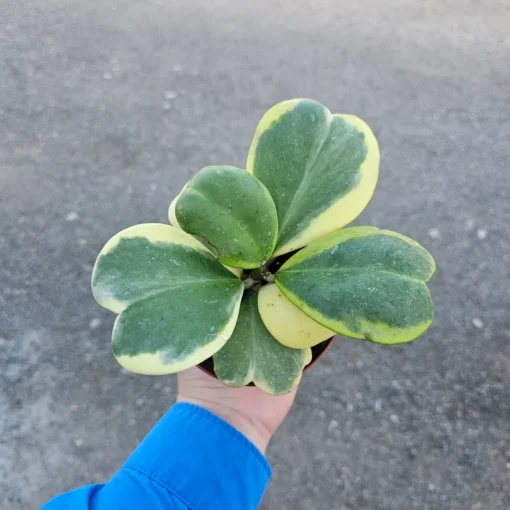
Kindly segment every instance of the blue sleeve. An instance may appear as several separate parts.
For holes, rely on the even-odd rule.
[[[235,429],[212,413],[191,404],[180,403],[175,405],[158,423],[109,482],[103,485],[90,485],[58,496],[44,505],[41,510],[209,510],[254,510],[259,505],[271,475],[270,467],[265,458],[249,440]]]

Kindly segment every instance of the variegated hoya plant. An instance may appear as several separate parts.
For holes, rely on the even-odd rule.
[[[372,197],[378,176],[379,152],[377,140],[367,124],[355,116],[332,113],[316,101],[298,99],[281,102],[268,111],[259,123],[248,156],[246,170],[230,166],[210,166],[200,170],[175,199],[169,209],[170,224],[143,224],[130,227],[114,236],[100,252],[92,275],[92,290],[97,303],[117,314],[112,336],[113,353],[120,364],[128,370],[143,374],[173,374],[213,358],[215,375],[227,385],[239,387],[252,382],[267,394],[287,393],[299,384],[303,369],[311,360],[311,348],[337,334],[384,344],[397,344],[411,341],[423,333],[433,321],[433,304],[426,284],[436,269],[431,255],[415,241],[394,232],[363,226],[342,229],[359,215]]]

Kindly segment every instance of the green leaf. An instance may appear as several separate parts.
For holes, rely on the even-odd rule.
[[[319,238],[348,224],[360,214],[372,197],[377,181],[379,166],[379,151],[376,138],[366,123],[352,115],[332,115],[327,108],[311,100],[296,99],[277,104],[267,112],[258,125],[248,158],[247,169],[267,187],[276,205],[278,215],[279,233],[275,255],[280,255],[302,247]]]
[[[217,250],[208,243],[207,240],[199,236],[192,236],[196,239],[213,254],[216,259],[218,255]],[[229,266],[222,264],[225,268],[238,277],[241,278],[243,272],[243,268],[237,268]],[[180,229],[180,226],[176,227]]]
[[[186,232],[203,237],[218,253],[219,260],[229,266],[245,268],[256,268],[271,257],[276,242],[277,234],[277,217],[275,205],[268,191],[262,183],[244,170],[228,166],[210,166],[201,170],[182,191],[175,206],[175,216],[178,223]]]
[[[309,317],[296,306],[287,299],[277,285],[273,284],[268,284],[261,288],[258,295],[258,307],[259,313],[264,324],[273,337],[282,344],[288,347],[296,349],[301,349],[314,346],[336,335],[336,333],[326,328]]]
[[[224,345],[232,333],[238,314],[243,288],[242,282],[221,265],[203,245],[191,236],[176,228],[160,224],[142,224],[126,229],[112,238],[101,251],[95,265],[92,278],[92,291],[97,302],[104,307],[120,315],[116,318],[112,336],[112,347],[114,355],[122,366],[131,371],[144,374],[166,374],[180,371],[200,363],[212,355]]]
[[[435,271],[434,261],[428,252],[416,242],[404,236],[372,227],[353,227],[336,232],[311,244],[289,259],[276,275],[276,283],[288,299],[313,319],[328,328],[346,336],[387,344],[409,342],[423,333],[433,321],[433,304],[426,283]]]
[[[258,313],[257,296],[252,293],[247,293],[243,299],[237,324],[231,337],[224,347],[214,355],[214,369],[217,376],[225,384],[236,387],[244,386],[252,382],[264,392],[273,395],[288,393],[298,385],[301,378],[303,369],[311,360],[311,349],[291,349],[284,346],[273,338],[265,327]]]
[[[173,226],[177,228],[181,229],[181,226],[180,226],[176,217],[176,213],[175,211],[177,202],[188,185],[190,183],[186,183],[181,190],[178,195],[174,198],[169,207],[168,214],[169,223]]]

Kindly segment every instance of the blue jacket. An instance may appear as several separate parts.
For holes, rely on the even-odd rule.
[[[248,439],[224,421],[202,408],[190,404],[180,403],[175,405],[158,423],[108,483],[86,486],[58,496],[44,505],[41,510],[233,510],[254,510],[259,505],[271,475],[271,469],[265,458]]]

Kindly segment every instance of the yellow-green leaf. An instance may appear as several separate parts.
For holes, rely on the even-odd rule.
[[[116,320],[112,336],[112,350],[119,363],[130,371],[151,375],[172,373],[194,366],[211,356],[226,343],[235,326],[243,290],[242,282],[219,263],[201,243],[181,230],[167,225],[157,224],[143,224],[126,229],[112,238],[101,251],[95,265],[92,278],[93,295],[99,304],[112,311],[120,314]]]
[[[428,252],[416,242],[402,235],[370,227],[355,227],[338,231],[311,244],[289,259],[276,275],[276,283],[289,300],[311,318],[328,328],[346,336],[388,344],[408,342],[422,334],[433,321],[433,304],[426,283],[435,271],[434,261]]]
[[[264,324],[273,337],[282,344],[293,349],[301,349],[314,346],[336,335],[336,333],[326,328],[312,319],[304,313],[284,296],[281,290],[274,284],[268,284],[260,289],[258,296],[258,307],[260,315]]]
[[[279,103],[268,111],[259,123],[248,156],[247,169],[266,186],[274,200],[278,215],[279,235],[274,255],[280,255],[302,247],[319,238],[348,224],[360,214],[372,197],[377,181],[379,166],[379,151],[376,138],[366,123],[353,115],[333,114],[319,103],[304,99],[296,99]]]
[[[232,267],[256,268],[271,257],[276,242],[277,232],[277,217],[275,205],[268,191],[260,181],[244,170],[229,166],[211,166],[203,169],[194,177],[181,193],[175,205],[175,217],[178,223],[186,232],[203,237],[216,251],[221,262]]]
[[[225,265],[223,265],[227,270],[239,278],[242,276],[242,272],[243,272],[241,268],[237,268]]]
[[[242,301],[238,321],[231,337],[223,348],[214,355],[214,371],[218,378],[227,385],[238,387],[244,386],[252,382],[264,392],[273,395],[288,393],[298,385],[304,368],[311,360],[311,349],[290,349],[281,344],[274,339],[265,327],[258,313],[257,296],[252,293],[247,293]]]

